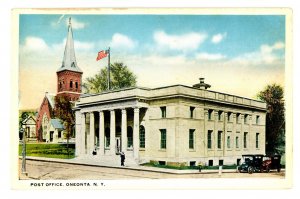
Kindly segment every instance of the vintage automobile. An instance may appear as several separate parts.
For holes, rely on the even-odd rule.
[[[263,168],[262,169],[262,164],[264,155],[260,154],[249,154],[247,155],[242,155],[243,160],[242,164],[237,167],[237,171],[240,172],[249,172],[247,173],[252,174],[254,172],[261,172]]]
[[[278,173],[279,171],[280,173],[281,167],[281,163],[280,165],[281,160],[281,156],[279,155],[271,155],[269,156],[264,156],[263,158],[262,167],[262,171],[270,172],[270,170],[276,169]]]

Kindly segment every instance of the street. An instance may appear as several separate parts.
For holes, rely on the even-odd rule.
[[[19,162],[19,172],[20,180],[26,179],[37,180],[107,180],[116,179],[120,180],[127,179],[166,179],[175,178],[179,179],[212,178],[220,178],[219,173],[204,173],[182,174],[177,174],[167,173],[148,171],[132,170],[127,168],[113,168],[81,165],[60,163],[47,162],[30,160],[26,160],[26,169],[28,176],[21,175],[21,167],[22,159]],[[273,178],[283,179],[285,175],[284,171],[278,173],[274,171],[269,173],[255,173],[251,174],[245,173],[222,173],[221,178]]]

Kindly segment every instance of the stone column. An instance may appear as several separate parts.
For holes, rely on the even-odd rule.
[[[105,138],[104,140],[105,134],[104,117],[104,113],[103,111],[99,111],[99,142],[100,146],[98,147],[100,147],[99,151],[100,155],[104,155],[105,143]]]
[[[81,116],[81,139],[80,150],[80,154],[85,154],[86,152],[86,134],[85,130],[86,132],[85,119],[85,113],[82,113]]]
[[[127,150],[127,114],[126,109],[122,109],[122,119],[121,124],[122,122],[121,126],[122,124],[121,131],[121,151],[124,152]]]
[[[115,154],[115,128],[116,130],[115,123],[115,112],[114,110],[110,110],[110,154],[113,155]]]
[[[203,126],[204,134],[204,151],[203,149],[204,153],[205,158],[206,157],[208,153],[208,131],[207,127],[208,123],[208,109],[204,109],[204,128]],[[211,140],[212,138],[214,136],[211,136]],[[213,143],[212,141],[211,145],[211,147]]]
[[[137,159],[138,159],[139,147],[139,108],[134,108],[134,120],[133,137],[133,149],[134,151],[133,150],[134,158]]]
[[[92,112],[90,112],[90,137],[89,141],[90,141],[89,145],[88,149],[89,148],[88,154],[92,154],[93,149],[94,151],[95,145],[95,136],[94,121],[94,113]]]
[[[81,140],[82,138],[81,133],[82,135],[81,128],[81,115],[79,111],[76,111],[75,114],[75,119],[76,123],[75,130],[75,144],[76,142],[75,149],[75,155],[78,156],[81,154]]]

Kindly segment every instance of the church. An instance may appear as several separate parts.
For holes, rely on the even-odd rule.
[[[127,162],[133,162],[137,165],[148,162],[162,165],[181,166],[195,166],[199,164],[211,166],[239,164],[243,154],[265,154],[265,137],[266,103],[244,97],[208,90],[209,84],[204,83],[204,79],[200,77],[200,83],[191,86],[181,85],[173,85],[156,88],[134,87],[108,91],[96,94],[82,95],[75,104],[76,128],[76,157],[90,159],[95,161],[103,159],[112,160],[117,159],[121,152],[125,153]],[[97,152],[96,156],[92,155],[93,149]]]
[[[83,74],[82,70],[78,66],[76,60],[74,46],[73,33],[72,28],[71,19],[69,19],[67,38],[61,67],[56,71],[57,77],[57,91],[56,95],[46,92],[38,111],[36,119],[36,127],[37,137],[38,141],[43,142],[64,142],[63,132],[64,128],[59,119],[54,118],[55,98],[61,96],[66,96],[72,101],[78,100],[81,93],[82,74]]]

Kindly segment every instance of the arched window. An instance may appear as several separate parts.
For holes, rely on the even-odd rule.
[[[133,130],[131,126],[128,126],[127,129],[127,146],[128,148],[132,148],[133,144]]]
[[[62,89],[62,82],[59,82],[59,88]]]
[[[139,134],[139,138],[140,142],[139,146],[140,144],[140,148],[145,148],[145,129],[143,125],[140,125]]]
[[[75,88],[78,89],[78,82],[75,82]]]
[[[106,127],[108,128],[105,128],[105,147],[109,147],[110,145],[110,128]]]
[[[73,81],[71,79],[70,84],[70,88],[74,87],[73,86]]]

